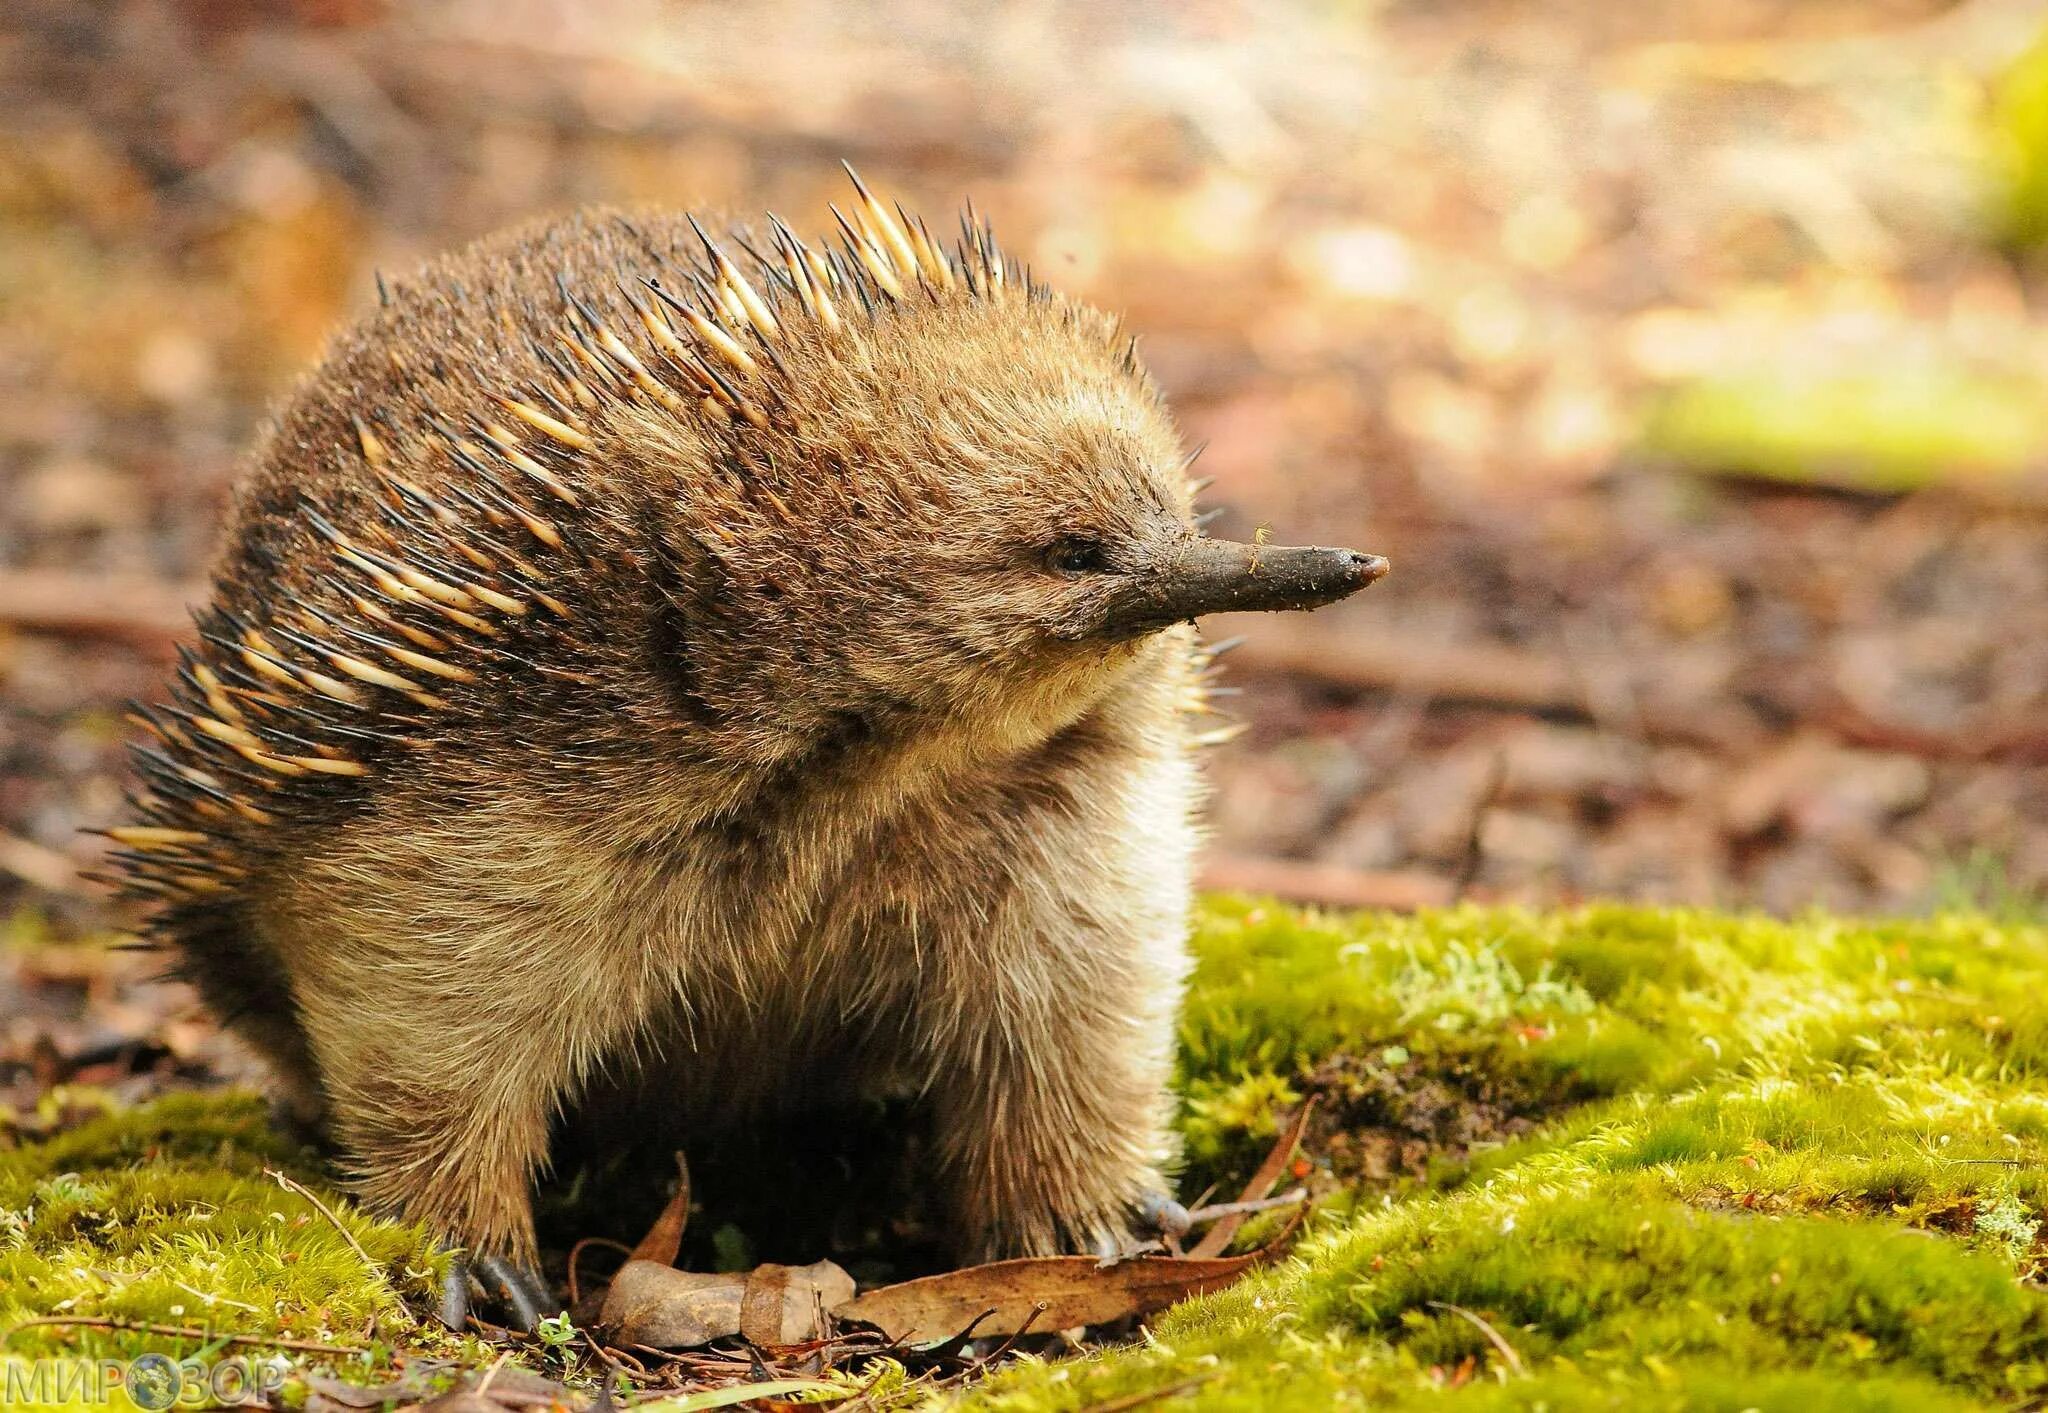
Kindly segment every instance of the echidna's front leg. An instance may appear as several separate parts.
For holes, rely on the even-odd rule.
[[[317,915],[276,920],[294,964],[294,989],[326,1099],[329,1132],[361,1201],[373,1210],[423,1224],[468,1254],[478,1284],[502,1312],[519,1321],[554,1308],[534,1275],[538,1265],[529,1194],[546,1155],[552,1117],[596,1063],[616,1051],[643,1014],[635,954],[624,945],[602,946],[548,906],[544,892],[486,889],[483,868],[444,869],[439,862],[460,848],[443,840],[435,866],[413,864],[402,878],[388,877],[397,842],[386,836],[373,859],[366,850],[335,853],[307,873],[323,886],[346,864],[352,896],[322,886]]]
[[[947,1013],[926,1016],[940,1037],[934,1051],[937,1132],[960,1241],[968,1257],[1115,1251],[1126,1245],[1148,1207],[1171,1216],[1161,1166],[1173,1149],[1167,1130],[1172,1019],[1180,990],[1182,945],[1176,929],[1158,936],[1114,935],[1077,926],[1075,915],[1059,910],[1050,918],[1013,910],[975,949],[997,948],[972,977],[948,988]]]
[[[1147,1199],[1167,1188],[1159,1167],[1170,1150],[1165,1131],[1167,1075],[1152,1043],[1139,1042],[1124,1050],[1109,1038],[1121,1030],[1108,1015],[1084,1004],[1065,1014],[1053,1007],[1029,1018],[1033,1041],[993,1032],[959,1056],[939,1095],[938,1132],[957,1232],[967,1256],[984,1260],[1023,1254],[1111,1253],[1129,1243],[1133,1224]]]
[[[442,1048],[464,1028],[459,1021],[421,1015],[394,1027],[388,1015],[341,1039],[329,1033],[322,1062],[329,1095],[331,1128],[362,1201],[373,1210],[422,1223],[462,1250],[443,1300],[444,1312],[461,1322],[471,1278],[511,1325],[529,1329],[537,1316],[556,1308],[538,1275],[530,1196],[532,1180],[545,1155],[549,1117],[564,1078],[543,1037],[499,1035],[495,1054],[475,1050],[470,1064],[454,1065]]]
[[[531,1186],[545,1160],[553,1117],[598,1066],[622,1054],[654,1005],[672,995],[672,969],[652,965],[647,907],[615,880],[611,856],[579,847],[579,836],[517,791],[492,794],[423,778],[413,794],[398,795],[320,841],[319,849],[276,883],[257,922],[269,947],[287,963],[293,995],[325,1098],[328,1129],[360,1200],[373,1210],[420,1223],[468,1253],[480,1286],[515,1319],[554,1308],[532,1276],[538,1264],[531,1209]],[[447,798],[487,801],[450,811]]]

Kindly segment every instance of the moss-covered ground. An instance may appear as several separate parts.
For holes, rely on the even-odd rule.
[[[2039,1406],[2048,1392],[2048,1251],[2039,1238],[2048,1194],[2048,927],[1963,914],[1903,921],[1775,920],[1612,906],[1549,914],[1469,908],[1415,916],[1307,916],[1270,905],[1220,899],[1206,906],[1183,1036],[1187,1194],[1240,1179],[1271,1137],[1275,1113],[1315,1094],[1318,1213],[1290,1258],[1230,1290],[1169,1312],[1144,1342],[1070,1359],[1018,1364],[955,1400],[961,1407],[1080,1410],[1161,1393],[1164,1408],[1473,1408],[1926,1409]],[[434,1258],[419,1234],[358,1218],[329,1196],[362,1252],[307,1200],[264,1175],[267,1167],[318,1185],[319,1172],[268,1130],[252,1100],[190,1095],[88,1121],[49,1141],[0,1152],[0,1327],[55,1313],[200,1326],[372,1349],[365,1371],[397,1349],[462,1354],[443,1336],[406,1326],[400,1301],[431,1289]],[[44,1326],[14,1336],[12,1354],[194,1352],[196,1340]]]
[[[389,1366],[395,1351],[463,1360],[492,1357],[479,1345],[416,1322],[406,1307],[424,1308],[444,1261],[423,1233],[365,1217],[332,1191],[331,1179],[298,1146],[271,1130],[266,1103],[251,1095],[178,1094],[138,1108],[101,1112],[45,1142],[0,1149],[0,1331],[10,1331],[0,1355],[0,1378],[15,1364],[13,1394],[83,1391],[64,1382],[30,1382],[23,1361],[56,1356],[124,1360],[154,1350],[179,1358],[284,1358],[362,1380]],[[28,1325],[22,1322],[56,1317],[207,1331],[205,1338],[89,1325]],[[51,1108],[91,1109],[105,1102],[90,1092],[59,1090],[48,1096]],[[229,1333],[261,1338],[229,1345],[218,1338]],[[270,1338],[306,1348],[280,1348]]]

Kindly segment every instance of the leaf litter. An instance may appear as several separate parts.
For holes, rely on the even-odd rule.
[[[735,1273],[687,1271],[673,1267],[689,1212],[690,1184],[685,1166],[676,1192],[605,1288],[585,1293],[571,1315],[588,1351],[640,1395],[681,1392],[694,1397],[729,1393],[738,1401],[779,1398],[770,1387],[814,1395],[828,1388],[855,1398],[871,1366],[885,1374],[891,1364],[936,1388],[978,1377],[1014,1351],[1114,1341],[1172,1303],[1223,1289],[1287,1247],[1305,1214],[1305,1192],[1272,1193],[1289,1170],[1314,1106],[1309,1103],[1293,1114],[1237,1200],[1194,1209],[1188,1225],[1208,1229],[1185,1253],[1171,1234],[1110,1258],[1063,1256],[1002,1260],[859,1290],[852,1276],[828,1259],[800,1267],[768,1262]],[[1225,1254],[1244,1222],[1256,1212],[1292,1208],[1279,1233],[1251,1251]]]

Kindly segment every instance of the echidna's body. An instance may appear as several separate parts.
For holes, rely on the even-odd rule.
[[[267,1055],[308,1115],[323,1116],[370,1200],[486,1252],[532,1260],[528,1188],[552,1113],[602,1066],[631,1070],[656,1042],[670,1047],[677,1113],[704,1128],[791,1093],[905,1083],[929,1096],[964,1238],[982,1250],[1045,1250],[1121,1234],[1130,1204],[1159,1183],[1170,1031],[1184,968],[1198,663],[1183,619],[1215,607],[1306,606],[1357,588],[1380,566],[1339,552],[1217,549],[1193,536],[1179,450],[1156,396],[1106,319],[1031,287],[976,229],[951,256],[864,198],[840,253],[821,258],[780,229],[744,272],[678,216],[589,214],[487,241],[432,266],[346,335],[284,409],[244,476],[214,594],[169,705],[149,710],[141,824],[113,832],[132,888],[160,904],[155,923],[211,1004]]]

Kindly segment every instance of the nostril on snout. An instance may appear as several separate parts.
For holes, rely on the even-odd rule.
[[[1362,584],[1368,584],[1384,576],[1390,569],[1390,562],[1382,556],[1355,551],[1347,551],[1348,563]]]

